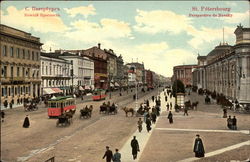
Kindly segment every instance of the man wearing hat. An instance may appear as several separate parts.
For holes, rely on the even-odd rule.
[[[106,146],[106,151],[103,157],[103,160],[106,156],[106,162],[111,162],[112,157],[113,159],[113,154],[111,150],[109,150],[109,146]]]

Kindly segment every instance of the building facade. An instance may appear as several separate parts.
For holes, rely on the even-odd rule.
[[[90,59],[87,57],[81,57],[81,55],[74,53],[65,52],[61,54],[60,53],[59,57],[69,61],[72,63],[73,63],[73,80],[74,90],[77,91],[93,89],[94,89],[94,61]]]
[[[250,28],[244,28],[240,24],[236,29],[234,33],[236,37],[236,44],[233,46],[231,46],[223,42],[223,43],[218,46],[213,50],[206,56],[206,60],[207,64],[203,66],[196,69],[193,73],[193,78],[196,78],[197,82],[194,82],[194,85],[198,86],[201,88],[206,89],[213,92],[214,91],[219,94],[224,94],[228,98],[233,100],[237,99],[241,103],[250,103],[250,93],[249,95],[250,89]],[[200,82],[204,83],[199,85]]]
[[[113,50],[112,49],[106,50],[108,49],[104,49],[104,50],[107,55],[107,71],[109,86],[109,88],[118,85],[117,72],[117,57]],[[99,46],[101,45],[99,44],[98,44]]]
[[[25,99],[31,99],[35,97],[39,97],[41,93],[41,87],[40,64],[40,50],[42,43],[40,43],[40,38],[32,36],[31,34],[5,25],[0,24],[0,52],[1,50],[0,59],[1,74],[0,78],[1,82],[0,84],[1,86],[0,90],[1,98],[1,104],[6,101],[13,104],[21,103]]]
[[[42,87],[42,91],[43,95],[57,93],[71,94],[72,92],[72,87],[71,89],[72,84],[71,80],[71,76],[70,72],[72,68],[72,66],[71,62],[62,58],[59,58],[57,54],[53,53],[41,53],[41,69]]]
[[[173,81],[177,79],[177,80],[181,80],[185,86],[190,85],[192,85],[192,70],[193,68],[197,68],[197,65],[181,65],[177,66],[174,66],[173,69]]]
[[[120,86],[125,86],[125,82],[123,81],[127,78],[124,77],[124,65],[123,67],[124,63],[122,56],[121,55],[117,57],[117,77],[116,75],[117,80],[116,78],[117,81]]]

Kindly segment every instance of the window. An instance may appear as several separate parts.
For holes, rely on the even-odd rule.
[[[37,72],[37,78],[39,78],[39,69]]]
[[[40,53],[36,52],[36,60],[39,61],[39,54]]]
[[[3,54],[3,56],[7,56],[7,47],[8,46],[4,45],[2,50]]]
[[[22,70],[23,74],[22,76],[25,77],[25,68],[23,66],[23,72]]]
[[[34,59],[35,55],[33,50],[32,53],[32,60],[35,60],[35,57]]]
[[[3,66],[2,71],[2,76],[6,78],[7,76],[7,66]]]
[[[14,70],[13,66],[11,66],[11,77],[13,77],[13,74]]]
[[[50,62],[49,67],[49,75],[52,75],[52,66]]]
[[[21,58],[25,59],[25,49],[21,50],[23,51],[22,54],[23,52],[23,57]]]
[[[10,47],[10,56],[13,57],[14,57],[14,47]]]
[[[17,87],[15,87],[15,95],[17,95]]]
[[[30,51],[28,49],[27,55],[27,59],[30,59]]]
[[[17,67],[17,77],[19,77],[20,71],[20,67]]]
[[[20,49],[18,48],[17,47],[16,52],[17,58],[20,58]]]
[[[42,75],[44,75],[44,62],[42,62]]]

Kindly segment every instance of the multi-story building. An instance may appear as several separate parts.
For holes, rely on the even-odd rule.
[[[125,79],[124,74],[124,65],[123,67],[124,62],[122,56],[121,55],[117,57],[117,76],[116,74],[117,81],[120,86],[124,86],[125,85],[123,80]]]
[[[77,54],[67,52],[63,52],[65,53],[59,54],[59,58],[62,58],[71,62],[72,64],[73,62],[73,73],[74,75],[72,79],[73,79],[73,83],[75,91],[83,90],[88,89],[94,89],[94,61],[90,59],[87,57],[81,57],[81,55],[77,53]]]
[[[85,50],[58,50],[54,51],[57,53],[66,52],[80,53],[81,55],[81,57],[87,57],[94,61],[94,87],[96,88],[107,89],[108,87],[108,83],[107,66],[107,62],[108,58],[107,53],[103,50],[101,49],[101,45],[99,42],[98,46],[95,46]]]
[[[147,88],[153,88],[153,72],[149,70],[145,70],[146,74],[146,82]]]
[[[206,59],[207,65],[206,65],[196,69],[193,74],[193,78],[197,78],[201,83],[200,88],[206,89],[210,91],[214,91],[220,94],[224,94],[225,96],[234,100],[237,99],[241,103],[250,103],[250,93],[249,95],[250,87],[250,28],[244,28],[240,24],[236,29],[234,33],[236,36],[236,44],[233,46],[231,46],[223,42],[223,43],[216,47],[207,55]],[[199,82],[193,84],[197,86]],[[197,75],[201,73],[203,75]]]
[[[62,58],[59,58],[57,54],[53,53],[41,53],[41,69],[42,87],[42,91],[43,95],[57,93],[61,93],[68,94],[72,93],[72,87],[71,89],[72,84],[71,79],[71,72],[72,66],[71,62]]]
[[[117,57],[113,50],[112,49],[106,50],[108,49],[104,49],[104,50],[107,55],[107,72],[109,85],[109,89],[111,87],[117,86],[118,85],[117,80],[118,80],[117,77]]]
[[[136,70],[134,71],[136,79],[134,80],[138,83],[136,84],[143,85],[145,80],[144,64],[142,62],[142,64],[137,62],[134,62],[126,64],[129,68],[130,70],[132,69]],[[134,76],[131,74],[129,74],[129,76]],[[131,83],[134,84],[132,83],[133,81],[133,80],[130,81],[132,81]]]
[[[197,65],[180,65],[178,66],[174,66],[173,69],[173,80],[181,80],[185,86],[192,85],[192,70],[193,68],[197,68]]]
[[[0,79],[1,79],[0,83],[1,87],[0,89],[1,99],[1,105],[5,101],[14,103],[21,102],[25,99],[30,99],[35,97],[39,97],[41,93],[41,87],[40,64],[40,50],[42,43],[40,43],[40,38],[32,36],[31,34],[5,25],[0,24],[0,58],[1,74]]]

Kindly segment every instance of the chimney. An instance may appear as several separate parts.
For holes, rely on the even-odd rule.
[[[100,49],[101,48],[101,44],[99,42],[98,44],[98,48]]]

